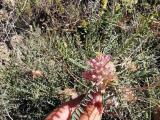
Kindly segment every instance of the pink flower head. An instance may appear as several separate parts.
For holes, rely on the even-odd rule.
[[[108,80],[106,81],[113,79],[115,71],[115,68],[112,62],[110,62],[111,58],[111,55],[100,55],[98,56],[94,59],[92,59],[88,61],[87,62],[87,63],[90,67],[90,69],[84,72],[83,71],[83,76],[86,80],[90,80],[94,82],[98,83],[104,80]]]

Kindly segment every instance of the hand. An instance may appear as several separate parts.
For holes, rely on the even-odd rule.
[[[70,101],[65,103],[59,107],[49,114],[45,120],[70,120],[71,118],[71,116],[74,110],[76,109],[77,105],[81,102],[85,95],[82,95]],[[101,118],[103,110],[102,101],[102,97],[101,93],[97,93],[93,95],[93,98],[91,102],[89,102],[89,103],[84,109],[84,113],[82,114],[81,115],[79,120],[101,120]]]

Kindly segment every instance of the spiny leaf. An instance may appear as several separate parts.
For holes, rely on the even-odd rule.
[[[68,59],[69,61],[70,62],[79,67],[79,68],[86,69],[88,68],[75,60],[71,58]]]
[[[94,85],[93,87],[89,89],[85,97],[81,102],[77,108],[73,113],[72,115],[72,119],[70,120],[78,120],[77,117],[80,117],[81,113],[85,112],[84,111],[84,107],[86,107],[89,102],[92,101],[93,97],[93,94],[97,92],[99,91],[97,90],[99,90],[97,85]]]
[[[91,99],[93,99],[93,96],[90,94],[88,94],[88,97]]]

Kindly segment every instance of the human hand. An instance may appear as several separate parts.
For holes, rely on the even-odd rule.
[[[73,112],[80,103],[85,96],[86,95],[82,95],[70,101],[65,103],[59,107],[49,114],[45,120],[70,120]],[[79,119],[80,120],[100,120],[102,115],[103,110],[102,101],[102,97],[101,93],[97,93],[93,95],[93,98],[84,109],[84,111],[81,115]]]

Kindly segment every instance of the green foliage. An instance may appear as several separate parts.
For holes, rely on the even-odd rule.
[[[86,95],[77,107],[72,114],[71,120],[79,120],[80,117],[83,112],[84,114],[84,107],[86,107],[89,102],[92,101],[93,97],[93,94],[97,93],[99,89],[97,85],[95,85],[91,87],[86,94]]]
[[[66,95],[60,95],[59,91],[68,88],[74,88],[79,94],[86,93],[88,86],[92,89],[92,86],[84,81],[81,74],[83,70],[88,68],[85,64],[86,60],[90,58],[95,57],[97,52],[102,52],[106,54],[111,54],[113,57],[113,61],[116,66],[119,80],[115,87],[117,93],[116,96],[121,104],[118,109],[120,119],[135,120],[151,120],[154,107],[159,104],[158,100],[160,99],[160,92],[159,87],[154,87],[143,90],[138,89],[144,86],[149,86],[153,84],[159,83],[159,62],[160,48],[159,39],[150,28],[152,22],[158,20],[158,13],[154,10],[150,12],[140,11],[137,10],[136,5],[133,1],[123,1],[123,5],[132,10],[130,11],[121,8],[120,3],[118,3],[119,7],[114,14],[108,9],[104,10],[102,16],[98,16],[100,4],[97,4],[96,10],[88,10],[88,16],[84,13],[82,13],[83,10],[75,6],[79,3],[74,3],[70,1],[66,3],[62,0],[53,1],[49,0],[42,6],[42,1],[39,0],[31,1],[22,0],[21,2],[17,2],[16,13],[17,20],[15,28],[25,22],[29,19],[29,27],[25,28],[21,27],[22,31],[20,32],[25,38],[25,47],[20,47],[21,55],[20,60],[18,57],[17,48],[11,51],[11,58],[9,62],[5,67],[5,69],[0,70],[0,119],[6,120],[9,118],[20,120],[20,119],[31,120],[35,120],[44,119],[45,116],[60,104],[70,99],[70,96]],[[123,85],[127,85],[136,89],[136,94],[139,98],[136,103],[127,103],[121,99],[121,95],[118,93],[118,89]],[[42,17],[42,23],[38,23],[34,25],[30,22],[36,23],[36,18],[41,12],[39,8],[45,8],[45,11],[49,17],[45,21]],[[34,78],[28,73],[33,70],[41,70],[46,76],[32,79]],[[136,65],[137,69],[129,68],[127,60],[131,60]],[[53,10],[48,7],[53,2],[57,2],[54,5]],[[40,25],[44,25],[45,23],[46,31],[42,31]],[[32,11],[34,7],[39,11],[34,13],[33,11]],[[77,108],[76,114],[79,114],[81,109]],[[142,8],[147,9],[142,4]],[[107,3],[103,3],[105,7]],[[90,93],[85,96],[90,96]],[[147,6],[151,7],[148,3]]]

